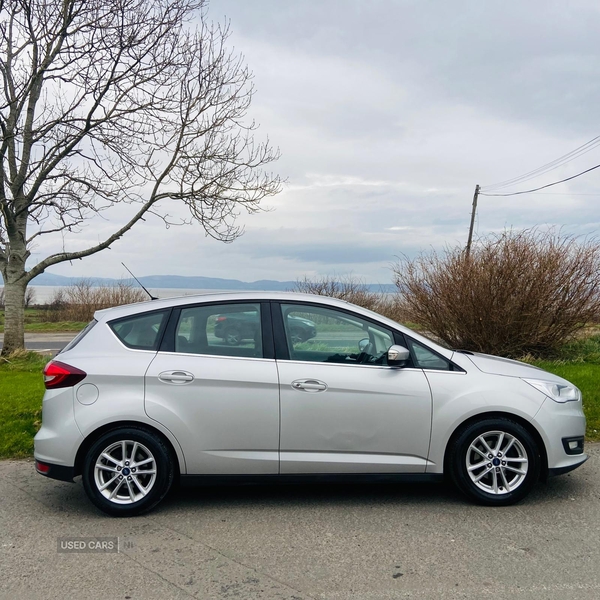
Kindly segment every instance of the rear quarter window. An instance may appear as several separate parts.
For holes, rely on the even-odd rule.
[[[112,331],[123,344],[129,348],[135,349],[156,351],[163,333],[169,311],[166,310],[134,315],[111,321],[108,324]]]

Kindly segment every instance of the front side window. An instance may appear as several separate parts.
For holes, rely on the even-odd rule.
[[[303,305],[281,304],[282,316],[291,360],[351,364],[387,365],[387,351],[393,343],[393,332],[350,313],[322,307]]]
[[[109,326],[121,342],[128,347],[133,349],[150,350],[157,350],[161,330],[166,321],[166,317],[169,311],[158,311],[149,313],[143,313],[115,320],[109,323]]]
[[[260,303],[252,304],[226,304],[195,306],[182,309],[180,314],[175,333],[175,352],[201,354],[254,358],[262,357],[262,335]]]
[[[448,370],[452,370],[452,364],[446,359],[440,356],[421,344],[413,340],[410,340],[410,345],[412,346],[412,350],[415,357],[416,366],[423,369]]]

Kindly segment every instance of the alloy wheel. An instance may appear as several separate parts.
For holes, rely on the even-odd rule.
[[[486,493],[497,495],[504,495],[515,491],[526,479],[529,467],[529,460],[524,445],[513,435],[507,432],[499,431],[489,431],[477,436],[469,445],[466,455],[466,466],[468,475],[475,486]]]
[[[120,440],[106,447],[97,458],[94,468],[94,479],[98,492],[109,501],[115,504],[132,504],[146,497],[153,487],[156,481],[157,471],[156,459],[152,453],[145,445],[133,440]]]

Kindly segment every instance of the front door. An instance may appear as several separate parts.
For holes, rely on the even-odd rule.
[[[221,303],[191,306],[173,310],[174,325],[167,329],[166,342],[153,360],[146,374],[145,408],[148,416],[166,426],[178,440],[183,450],[188,474],[276,474],[278,470],[279,420],[279,394],[276,361],[264,350],[270,339],[270,319],[268,323],[268,336],[263,336],[263,317],[269,306],[258,303]]]
[[[280,473],[284,474],[297,473],[424,473],[426,468],[431,426],[432,397],[426,377],[422,369],[387,367],[387,350],[394,342],[394,332],[350,311],[334,310],[316,305],[292,303],[274,306],[274,323],[279,344],[278,355],[281,401]]]

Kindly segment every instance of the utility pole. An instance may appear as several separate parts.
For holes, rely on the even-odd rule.
[[[471,248],[476,213],[478,197],[480,190],[479,184],[477,184],[475,188],[473,199],[470,225],[467,244],[466,249],[466,256],[469,257]]]

